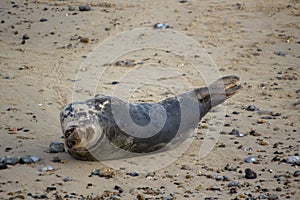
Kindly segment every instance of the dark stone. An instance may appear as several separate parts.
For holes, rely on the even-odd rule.
[[[52,153],[56,153],[63,152],[65,151],[64,144],[65,143],[57,142],[51,142],[49,146],[49,152]]]
[[[249,168],[245,169],[245,178],[248,179],[256,179],[257,177],[257,176],[256,172],[255,172]]]
[[[120,83],[118,81],[114,81],[110,84],[115,85]]]
[[[170,28],[169,24],[165,23],[157,23],[152,27],[155,29],[165,29]]]
[[[4,163],[0,163],[0,170],[5,169],[9,168],[6,166],[8,165]]]
[[[136,172],[131,172],[129,173],[126,174],[134,177],[138,176],[140,175]]]
[[[2,162],[8,165],[14,165],[18,163],[19,161],[19,159],[15,157],[11,157],[7,158]]]
[[[31,157],[30,156],[24,156],[20,158],[19,163],[22,164],[30,164],[35,162],[31,159]]]
[[[41,17],[40,22],[45,22],[49,20],[45,18],[44,18],[42,18]]]
[[[293,175],[295,177],[296,177],[300,176],[300,170],[296,170]]]
[[[27,40],[31,38],[26,34],[25,33],[22,37],[23,40]]]
[[[248,105],[245,109],[245,110],[250,111],[255,111],[259,110],[257,106],[253,105]]]
[[[82,5],[80,6],[79,7],[79,11],[90,11],[91,9],[92,8],[88,5]]]

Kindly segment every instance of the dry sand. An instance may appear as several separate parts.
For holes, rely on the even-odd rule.
[[[300,59],[300,3],[296,0],[282,1],[204,1],[190,0],[182,4],[178,0],[156,1],[112,1],[108,3],[93,1],[90,11],[79,12],[77,7],[86,1],[29,1],[0,1],[0,42],[1,46],[0,57],[0,121],[0,146],[1,156],[14,156],[35,155],[41,158],[39,162],[26,165],[16,164],[0,171],[0,199],[29,199],[33,198],[64,199],[83,199],[114,195],[111,199],[173,199],[255,199],[259,196],[271,199],[300,199],[300,178],[293,175],[299,166],[282,162],[289,155],[299,155],[300,141],[299,135]],[[206,157],[200,159],[198,155],[199,146],[203,144],[211,113],[204,119],[192,146],[183,156],[170,165],[157,171],[148,178],[142,172],[136,178],[126,174],[132,169],[117,170],[113,178],[108,179],[96,176],[89,177],[91,170],[108,167],[98,162],[86,162],[75,160],[66,153],[53,154],[47,153],[50,141],[62,141],[59,119],[59,112],[63,105],[71,102],[74,81],[78,70],[85,57],[101,42],[121,32],[143,27],[150,27],[159,22],[169,23],[172,29],[183,33],[197,41],[209,52],[221,75],[236,75],[241,77],[244,89],[226,102],[226,112],[225,125],[216,145]],[[114,89],[113,81],[118,81],[121,75],[127,73],[128,66],[111,66],[99,84],[97,91],[109,93]],[[156,87],[142,88],[133,96],[137,100],[155,101],[167,96],[168,92]],[[170,81],[176,91],[183,91],[204,84],[191,74],[186,77],[192,85],[183,87],[176,77]],[[170,66],[178,66],[178,62],[184,62],[178,57],[169,59],[164,53],[158,58]],[[250,168],[258,174],[256,179],[246,179],[244,170]],[[54,166],[55,171],[42,173],[38,169],[48,165]],[[240,138],[229,134],[232,129],[237,129],[246,136]],[[244,159],[251,154],[257,158],[257,163],[245,163]],[[228,176],[230,180],[216,181],[215,174]],[[255,105],[260,111],[248,111],[243,109],[249,105]],[[239,182],[239,186],[228,188],[228,184],[234,180]],[[56,155],[63,161],[55,164],[52,160]],[[80,37],[89,37],[89,43],[80,42]],[[22,45],[22,36],[28,34],[29,38]],[[72,181],[64,182],[64,177],[71,177]],[[190,70],[182,65],[184,71],[188,74]],[[41,22],[40,18],[47,18],[46,22]],[[69,9],[70,4],[75,10]]]

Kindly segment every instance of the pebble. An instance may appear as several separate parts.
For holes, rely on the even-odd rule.
[[[61,158],[56,156],[57,157],[53,157],[52,161],[58,163],[62,161]]]
[[[6,74],[5,79],[12,79],[12,76],[11,75],[7,75]]]
[[[183,3],[187,2],[187,0],[179,0],[179,3]]]
[[[43,167],[42,167],[38,170],[42,172],[54,171],[54,168],[51,166],[45,166]]]
[[[123,193],[124,191],[120,186],[116,185],[114,187],[115,190],[118,190],[119,193]]]
[[[26,34],[25,33],[22,37],[23,40],[27,40],[31,38]]]
[[[215,173],[214,178],[218,181],[219,181],[223,180],[223,176],[216,174]]]
[[[33,160],[29,157],[31,156],[24,156],[20,158],[19,163],[22,164],[29,164],[33,163]]]
[[[79,7],[79,11],[90,11],[91,9],[92,8],[88,5],[80,5]]]
[[[169,24],[165,23],[158,23],[154,24],[153,28],[156,29],[165,29],[170,28]]]
[[[100,170],[98,169],[94,169],[91,171],[91,175],[99,175],[100,174]]]
[[[245,171],[245,178],[248,179],[253,179],[257,178],[257,176],[256,172],[255,172],[249,168],[246,168]]]
[[[258,199],[267,199],[267,196],[264,194],[260,194],[259,196],[258,194]]]
[[[140,175],[136,172],[131,172],[126,174],[129,175],[133,177],[139,176]]]
[[[120,83],[118,81],[114,81],[110,83],[113,85],[116,85]]]
[[[7,158],[5,157],[0,157],[0,163],[4,163],[2,162]]]
[[[230,181],[232,179],[228,176],[224,175],[223,177],[223,181]]]
[[[295,177],[296,177],[300,176],[300,170],[296,170],[293,175]]]
[[[4,163],[8,165],[14,165],[18,163],[19,161],[20,160],[16,157],[6,157],[3,162]]]
[[[8,165],[4,163],[0,163],[0,170],[5,169],[9,168],[6,166]]]
[[[295,164],[300,162],[300,160],[299,156],[288,156],[288,157],[284,159],[284,163],[285,162],[289,164]]]
[[[90,40],[89,37],[81,37],[80,40],[80,42],[85,43],[89,43]]]
[[[256,162],[256,157],[252,156],[250,156],[248,157],[244,160],[246,163],[251,163]]]
[[[240,187],[240,183],[239,182],[234,180],[235,181],[231,181],[228,185],[228,187]]]
[[[63,152],[65,151],[64,144],[65,143],[57,142],[51,142],[49,146],[49,152],[52,153],[56,153]]]
[[[70,5],[68,7],[69,12],[70,11],[75,11],[76,9],[74,6]]]
[[[38,156],[34,156],[26,155],[27,156],[23,156],[19,159],[19,163],[22,164],[28,164],[35,163],[41,160]]]
[[[278,195],[276,194],[270,194],[268,198],[270,200],[274,200],[278,199]]]
[[[244,137],[244,134],[239,131],[240,130],[234,129],[228,134],[233,135],[234,135],[238,137]]]
[[[62,180],[65,182],[68,182],[74,180],[70,177],[66,177]]]
[[[283,51],[278,51],[276,54],[279,56],[285,56],[287,54]]]
[[[187,165],[182,165],[181,168],[183,170],[191,170],[191,167]]]
[[[40,22],[45,22],[49,20],[45,18],[44,18],[42,18],[41,17]]]
[[[253,105],[247,105],[249,106],[245,107],[245,110],[250,111],[255,111],[259,110],[257,106]]]

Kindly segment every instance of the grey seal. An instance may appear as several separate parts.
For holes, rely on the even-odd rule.
[[[214,107],[220,104],[240,90],[242,87],[237,76],[225,76],[204,87],[197,88],[191,91],[153,103],[128,103],[116,97],[101,94],[85,101],[71,103],[65,106],[60,113],[60,120],[66,146],[68,153],[76,159],[85,160],[105,160],[118,159],[163,151],[173,148],[191,135],[186,133],[191,129],[195,129],[202,118]],[[150,134],[142,128],[150,125],[151,122],[153,126],[153,129],[157,128],[156,134]],[[128,122],[128,116],[120,114],[116,114],[121,110],[128,111],[130,120]],[[142,127],[140,130],[136,127]]]

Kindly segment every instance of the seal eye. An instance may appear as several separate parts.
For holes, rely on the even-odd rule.
[[[69,138],[70,136],[74,131],[76,127],[74,126],[71,127],[65,131],[65,135],[64,133],[65,138]]]

